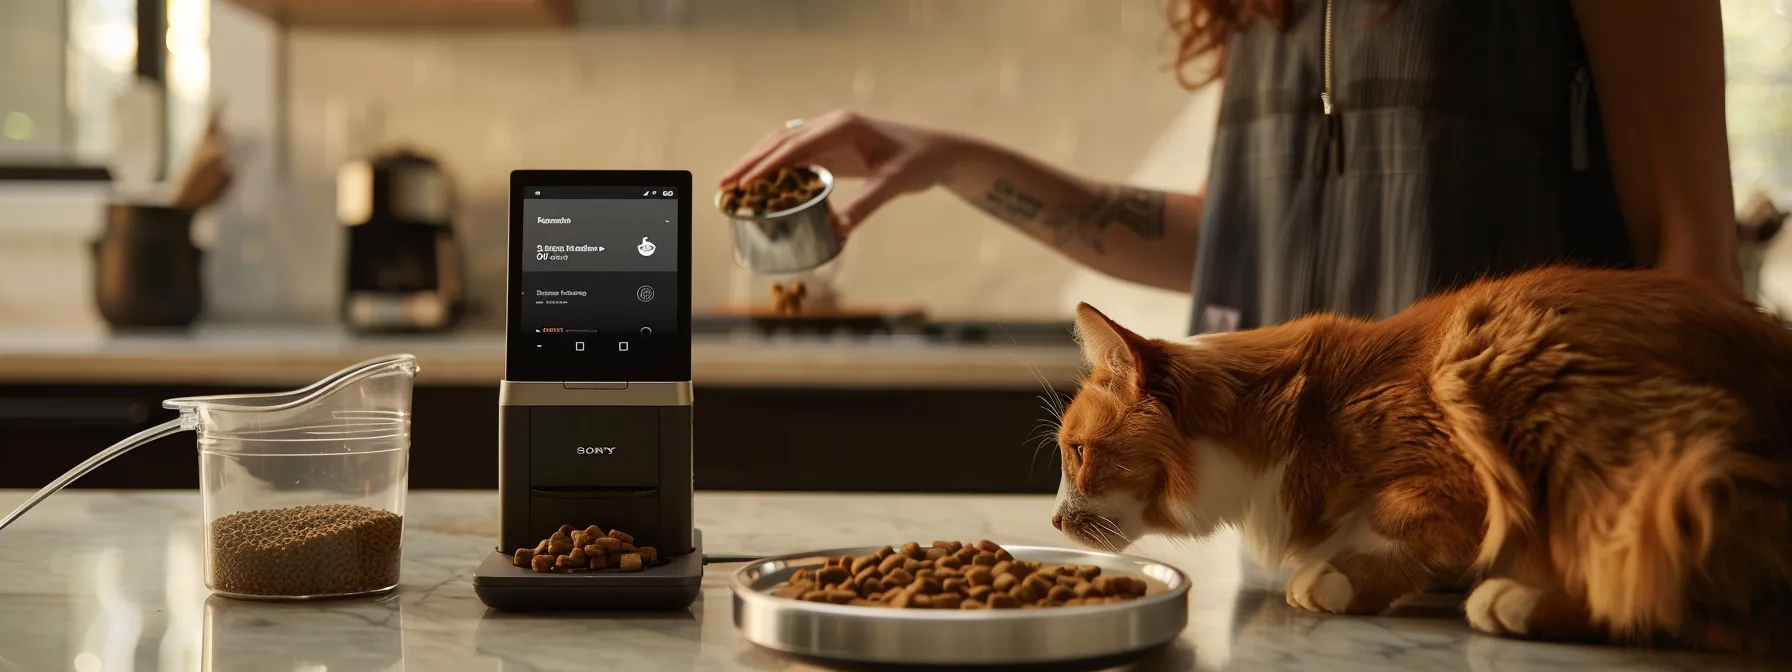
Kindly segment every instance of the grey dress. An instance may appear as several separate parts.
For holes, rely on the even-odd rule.
[[[1389,316],[1428,294],[1480,277],[1552,262],[1624,267],[1635,261],[1605,159],[1598,109],[1573,16],[1567,0],[1401,0],[1395,7],[1367,0],[1332,0],[1332,116],[1323,111],[1326,0],[1293,0],[1285,32],[1258,20],[1231,39],[1194,283],[1193,333],[1268,326],[1319,310],[1375,318]]]

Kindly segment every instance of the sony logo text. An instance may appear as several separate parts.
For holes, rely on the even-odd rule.
[[[579,446],[575,449],[578,455],[613,455],[616,450],[616,446]]]

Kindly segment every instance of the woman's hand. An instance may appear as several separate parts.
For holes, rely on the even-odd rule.
[[[762,177],[782,167],[818,165],[841,177],[867,180],[852,200],[836,210],[836,221],[844,233],[854,229],[881,206],[900,195],[923,191],[939,184],[962,150],[957,138],[941,131],[902,124],[846,111],[833,111],[792,128],[775,131],[762,140],[719,180],[723,188]]]

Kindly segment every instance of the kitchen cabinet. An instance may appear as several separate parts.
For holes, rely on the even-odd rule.
[[[368,27],[447,27],[558,26],[569,25],[575,18],[575,0],[228,0],[287,26]]]

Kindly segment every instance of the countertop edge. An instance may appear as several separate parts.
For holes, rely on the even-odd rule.
[[[693,348],[693,379],[698,386],[736,387],[1040,389],[1042,379],[1061,389],[1073,388],[1081,378],[1081,360],[1074,348],[957,346],[910,348],[824,346],[812,348],[721,344]],[[0,352],[0,385],[223,385],[268,386],[308,384],[350,364],[386,352],[411,351],[420,358],[419,386],[496,386],[504,374],[502,355],[441,353],[395,343],[388,347],[366,346],[327,352],[284,352],[277,350],[201,349],[145,352],[133,351]]]

